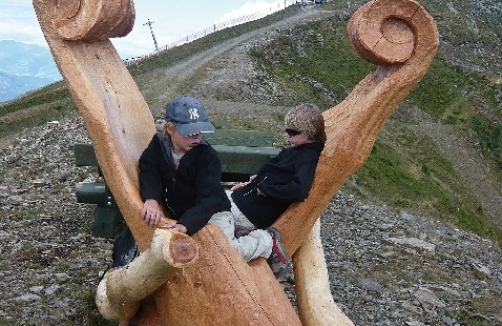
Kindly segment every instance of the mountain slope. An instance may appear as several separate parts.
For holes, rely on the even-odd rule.
[[[11,100],[29,91],[32,91],[56,81],[61,80],[61,76],[58,71],[49,49],[38,45],[28,44],[7,40],[0,40],[0,59],[3,64],[0,67],[0,102]]]
[[[0,102],[11,100],[21,95],[34,90],[40,88],[53,82],[53,79],[46,78],[42,78],[30,76],[16,76],[5,74],[0,71]]]
[[[354,176],[328,206],[322,216],[324,245],[334,299],[357,325],[502,325],[502,281],[500,235],[484,230],[497,226],[481,219],[498,221],[501,193],[494,147],[483,147],[484,138],[478,136],[479,129],[495,135],[501,109],[491,91],[497,85],[488,60],[499,60],[498,54],[476,56],[490,50],[479,50],[480,41],[462,43],[460,36],[448,26],[461,26],[461,20],[485,19],[497,28],[496,16],[479,16],[473,5],[496,14],[498,6],[490,1],[440,3],[424,0],[424,4],[437,17],[441,35],[441,48],[434,66],[416,91],[401,105],[385,127],[366,166]],[[2,233],[1,256],[3,296],[0,300],[5,309],[0,316],[0,324],[43,324],[104,325],[92,303],[98,275],[110,260],[111,240],[91,238],[93,205],[76,204],[74,190],[75,183],[99,177],[95,171],[73,167],[72,143],[88,141],[81,119],[76,116],[64,90],[58,86],[0,107],[0,125],[9,120],[19,128],[0,140],[0,173],[1,227]],[[257,129],[273,133],[276,144],[282,145],[282,123],[285,112],[300,101],[312,101],[326,108],[339,102],[372,67],[349,55],[350,48],[344,42],[344,25],[358,4],[335,3],[302,11],[296,8],[276,22],[256,29],[246,25],[243,32],[230,31],[215,35],[213,39],[172,50],[130,68],[154,115],[160,118],[166,101],[180,93],[187,92],[203,99],[218,127]],[[42,127],[19,129],[41,114],[46,121],[59,117],[43,110],[57,110],[62,123],[43,123]],[[283,286],[294,301],[294,287],[287,280]],[[312,73],[313,67],[323,67],[321,74]],[[322,46],[313,47],[314,41],[323,40]],[[443,56],[444,46],[452,45]],[[459,12],[464,5],[470,12]],[[483,124],[495,126],[483,130]],[[471,78],[473,85],[462,82]]]
[[[462,6],[454,1],[447,9],[427,0],[423,3],[438,20],[441,36],[440,50],[429,72],[395,113],[376,142],[373,152],[365,166],[344,187],[365,199],[428,214],[448,221],[483,236],[502,241],[501,215],[498,211],[502,190],[502,132],[500,85],[489,68],[491,60],[497,61],[500,55],[494,50],[493,38],[486,37],[476,43],[462,42],[461,38],[471,31],[471,25],[467,25],[465,31],[455,29],[463,14],[498,31],[497,19],[500,13],[490,0],[485,0],[482,6],[485,16],[479,17],[470,4]],[[203,98],[214,112],[215,117],[223,126],[270,131],[274,134],[277,144],[285,144],[280,132],[284,110],[303,101],[310,101],[325,109],[340,102],[361,79],[374,68],[356,56],[347,42],[345,26],[358,4],[353,2],[349,7],[337,2],[321,6],[309,6],[303,10],[294,6],[259,21],[215,33],[186,45],[163,52],[130,65],[130,70],[155,116],[161,118],[164,105],[168,99],[184,92]],[[38,120],[27,121],[15,110],[36,106],[35,112],[49,112],[46,119],[52,119],[69,108],[66,91],[57,86],[8,105],[0,106],[1,123],[5,122],[2,133],[18,126],[20,118],[29,125]],[[442,151],[449,148],[449,134],[432,137],[420,127],[423,122],[437,124],[433,131],[446,130],[460,140],[465,153],[475,155],[468,165],[462,162],[462,156]],[[464,44],[461,62],[449,53],[442,55],[442,48],[451,44]],[[238,102],[249,103],[249,109],[235,110]],[[484,51],[476,50],[483,41]],[[220,115],[215,108],[226,108]],[[427,117],[425,121],[417,120],[416,116]]]

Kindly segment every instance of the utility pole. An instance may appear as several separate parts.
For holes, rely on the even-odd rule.
[[[158,46],[153,30],[152,26],[153,22],[148,19],[147,23],[143,24],[143,26],[148,25],[150,29],[151,33],[154,43],[156,51],[158,51]]]

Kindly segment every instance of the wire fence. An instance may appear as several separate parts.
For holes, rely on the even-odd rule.
[[[191,42],[198,39],[206,36],[217,31],[232,27],[252,21],[257,20],[285,8],[286,7],[279,4],[278,3],[277,10],[275,10],[270,6],[270,13],[256,13],[248,15],[243,16],[222,22],[215,24],[200,31],[193,33],[182,38],[177,41],[161,47],[159,49],[139,57],[130,58],[123,60],[126,65],[143,61],[148,59],[153,56],[177,46],[187,43]]]

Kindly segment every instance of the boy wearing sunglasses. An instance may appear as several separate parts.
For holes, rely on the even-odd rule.
[[[303,201],[308,197],[319,157],[323,149],[326,138],[322,113],[319,108],[309,103],[305,103],[297,106],[289,111],[285,118],[285,131],[290,147],[284,149],[275,157],[261,167],[256,174],[252,176],[249,182],[236,184],[228,194],[232,204],[232,210],[235,220],[236,235],[246,238],[265,231],[270,235],[270,241],[261,241],[270,243],[272,252],[268,259],[269,264],[276,275],[282,274],[287,268],[288,258],[278,231],[271,226],[292,203]]]

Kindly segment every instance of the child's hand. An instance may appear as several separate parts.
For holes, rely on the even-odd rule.
[[[141,216],[144,221],[150,228],[154,228],[160,221],[163,216],[163,213],[161,208],[157,201],[152,199],[150,199],[145,201],[144,205],[141,211]]]
[[[181,224],[176,223],[172,223],[170,224],[166,224],[162,226],[162,227],[170,229],[173,229],[179,232],[187,234],[187,230],[185,226]]]
[[[233,191],[242,187],[246,186],[246,185],[250,183],[248,182],[241,182],[243,183],[239,183],[233,186],[232,186],[230,190]]]
[[[257,175],[252,175],[251,174],[250,179],[248,182],[244,182],[240,183],[237,184],[230,188],[232,189],[229,190],[233,191],[240,188],[245,186],[249,184],[256,176]]]

